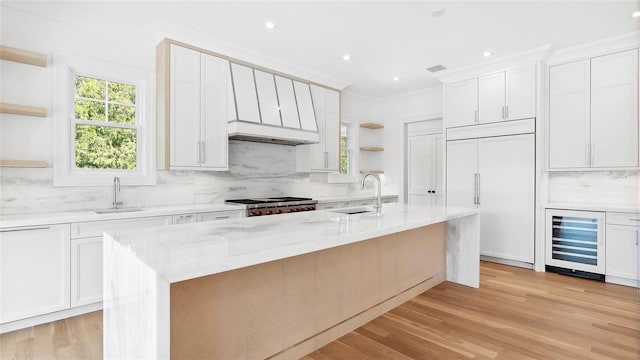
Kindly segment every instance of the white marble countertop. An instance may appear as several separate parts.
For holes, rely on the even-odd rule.
[[[212,204],[196,204],[155,207],[141,207],[142,211],[123,212],[102,214],[98,214],[93,210],[84,210],[74,211],[37,213],[0,215],[0,228],[6,228],[31,226],[57,224],[74,222],[97,221],[148,217],[187,214],[191,213],[242,210],[247,208],[242,205],[233,205],[214,203]]]
[[[361,194],[356,195],[337,196],[317,197],[312,198],[318,201],[318,203],[326,203],[346,201],[366,200],[371,199],[376,199],[376,194],[367,195]],[[396,194],[384,194],[380,197],[384,199],[387,198],[396,198],[399,196]]]
[[[171,283],[227,271],[352,243],[398,232],[477,214],[477,209],[422,206],[411,206],[404,204],[389,204],[384,206],[381,217],[371,213],[348,215],[326,211],[306,212],[264,217],[253,217],[202,223],[183,224],[111,234],[107,234],[132,252],[158,275]]]
[[[543,205],[544,208],[558,209],[577,210],[597,211],[614,212],[639,213],[640,212],[640,208],[631,206],[609,205],[586,204],[566,203],[551,202]]]

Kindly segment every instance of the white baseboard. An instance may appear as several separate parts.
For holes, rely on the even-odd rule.
[[[534,270],[534,266],[533,264],[524,262],[504,259],[489,256],[481,255],[480,258],[481,261],[485,261],[497,263],[505,265],[513,266],[523,268]]]
[[[55,321],[79,315],[95,311],[102,310],[103,306],[102,302],[86,305],[42,315],[0,324],[0,334],[38,325]]]

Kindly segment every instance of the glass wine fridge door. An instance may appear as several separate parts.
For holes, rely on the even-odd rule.
[[[605,237],[604,226],[605,212],[577,211],[546,209],[546,265],[548,265],[600,274],[605,274]]]

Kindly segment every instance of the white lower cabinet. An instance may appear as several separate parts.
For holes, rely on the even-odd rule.
[[[103,259],[102,255],[103,239],[101,236],[81,239],[71,239],[71,305],[72,307],[90,304],[102,301],[102,287],[103,283],[102,278]]]
[[[485,256],[528,263],[534,263],[534,247],[535,151],[535,142],[533,134],[502,136],[465,140],[447,141],[447,206],[478,207],[481,215],[481,236],[480,253]]]
[[[639,249],[638,244],[640,240],[640,215],[631,213],[607,213],[606,228],[606,281],[624,285],[639,287],[638,253]]]
[[[5,229],[0,232],[0,324],[69,308],[70,304],[69,277],[70,270],[69,261],[70,253],[69,248],[70,228],[69,224],[59,224],[25,228]]]
[[[244,217],[246,211],[242,210],[235,211],[224,211],[212,212],[200,213],[196,214],[196,222],[203,222],[223,220],[227,219]]]

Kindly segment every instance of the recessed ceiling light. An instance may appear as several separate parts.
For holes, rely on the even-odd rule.
[[[400,77],[397,76],[393,77],[394,82],[395,81],[398,81],[400,79],[398,78]]]
[[[438,17],[442,16],[445,12],[445,9],[441,8],[440,8],[431,12],[431,15],[434,17]]]
[[[489,51],[485,51],[484,53],[483,51],[483,56],[485,57],[489,57],[493,54]]]
[[[348,54],[344,54],[343,56],[343,60],[347,61],[350,60],[350,55]]]
[[[275,28],[275,24],[272,22],[269,21],[265,23],[265,27],[269,30],[271,30]]]
[[[634,12],[633,12],[632,16],[633,18],[637,18],[640,17],[640,11],[636,11]]]

